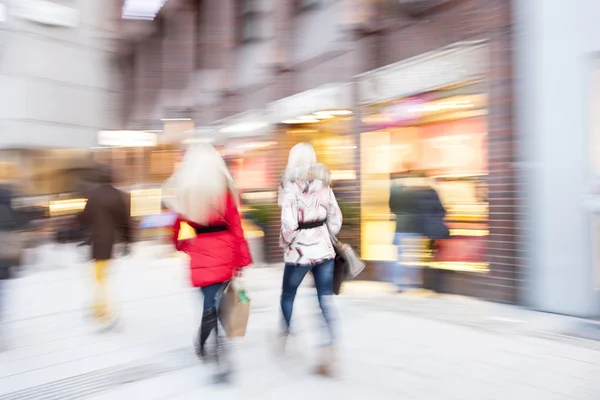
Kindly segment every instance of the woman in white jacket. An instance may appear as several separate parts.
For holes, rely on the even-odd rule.
[[[309,270],[313,274],[319,304],[328,329],[329,336],[317,372],[324,375],[331,375],[332,352],[335,341],[335,333],[329,299],[333,293],[333,272],[335,253],[329,234],[337,235],[342,225],[342,215],[331,187],[330,173],[325,166],[317,163],[315,151],[309,143],[299,143],[291,149],[285,174],[282,180],[279,195],[279,204],[282,209],[280,243],[284,250],[285,268],[283,278],[281,301],[284,324],[283,341],[289,335],[294,301],[297,290]]]

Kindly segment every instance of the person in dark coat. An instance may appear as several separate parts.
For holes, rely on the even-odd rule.
[[[9,231],[10,232],[17,230],[19,227],[19,219],[15,211],[12,206],[12,193],[9,187],[2,185],[4,186],[0,186],[0,230],[5,232]],[[4,304],[4,281],[8,280],[11,276],[11,269],[16,266],[15,260],[4,260],[0,259],[0,321],[2,320],[5,302]]]
[[[416,193],[415,199],[417,207],[417,229],[423,237],[427,238],[429,242],[429,247],[435,259],[435,253],[437,249],[439,242],[450,238],[449,230],[445,222],[446,210],[441,201],[437,192],[431,185],[426,178],[424,178]],[[423,282],[425,287],[439,293],[445,292],[445,277],[446,271],[438,268],[430,268],[425,271]]]
[[[95,262],[95,268],[96,290],[94,306],[92,311],[95,318],[104,323],[114,321],[110,311],[107,297],[106,284],[109,262],[113,258],[114,246],[117,242],[124,241],[128,246],[131,242],[132,238],[129,203],[127,195],[115,188],[112,184],[112,171],[107,167],[99,167],[98,184],[89,191],[85,208],[78,216],[79,223],[90,230],[91,255]]]
[[[419,280],[418,269],[415,265],[411,265],[408,255],[411,243],[418,239],[420,235],[417,226],[417,191],[414,187],[408,186],[406,180],[410,179],[408,176],[403,179],[399,179],[392,181],[389,203],[390,210],[395,216],[396,226],[393,244],[397,246],[398,256],[398,260],[397,264],[391,267],[387,280],[396,285],[399,291],[403,291],[407,288],[417,286]]]

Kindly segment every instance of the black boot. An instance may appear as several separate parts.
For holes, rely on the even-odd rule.
[[[210,361],[215,357],[213,357],[207,353],[206,344],[208,339],[213,331],[215,331],[215,336],[217,336],[217,313],[213,311],[208,311],[203,314],[201,325],[198,334],[197,346],[195,346],[195,350],[198,357],[204,361]],[[213,352],[216,353],[216,347]]]

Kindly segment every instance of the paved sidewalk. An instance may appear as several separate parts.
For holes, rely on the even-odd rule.
[[[191,340],[199,320],[199,294],[187,285],[187,272],[183,260],[136,256],[116,262],[113,273],[113,288],[120,305],[122,324],[119,331],[101,334],[96,332],[84,317],[88,298],[90,266],[75,263],[65,268],[35,273],[10,282],[8,322],[4,328],[10,349],[0,355],[0,400],[35,399],[190,399],[208,395],[211,399],[251,398],[319,399],[342,398],[483,400],[488,399],[565,399],[600,400],[600,352],[566,341],[550,340],[529,334],[536,329],[513,329],[522,314],[508,314],[513,308],[462,299],[428,299],[416,296],[398,296],[387,293],[375,294],[364,285],[349,285],[346,295],[337,298],[341,336],[339,350],[340,378],[329,382],[311,375],[318,338],[315,333],[320,321],[310,281],[300,292],[294,318],[300,333],[290,360],[281,360],[274,356],[271,345],[278,320],[279,270],[259,267],[248,271],[246,281],[253,300],[253,311],[247,337],[232,344],[238,372],[234,385],[226,388],[209,385],[210,370],[196,361],[191,350]],[[452,307],[460,317],[447,318]],[[481,310],[467,318],[465,310]],[[527,326],[539,326],[526,317]],[[434,317],[434,308],[445,317]]]

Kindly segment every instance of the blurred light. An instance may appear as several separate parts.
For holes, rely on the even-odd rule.
[[[450,235],[453,236],[457,236],[478,237],[482,237],[490,235],[488,230],[463,229],[450,229]]]
[[[189,118],[163,118],[160,120],[164,122],[175,121],[190,121],[193,119]]]
[[[131,216],[134,217],[159,214],[162,212],[162,202],[163,198],[161,188],[155,189],[147,189],[131,190]]]
[[[242,198],[246,200],[271,200],[277,198],[278,193],[276,192],[249,192],[251,193],[246,193],[242,195]]]
[[[356,171],[350,170],[334,170],[332,171],[331,172],[331,180],[335,181],[344,180],[355,180],[356,178]]]
[[[195,137],[197,138],[189,138],[184,140],[183,143],[184,145],[197,144],[212,144],[215,140],[214,138],[208,137],[203,138],[199,138]]]
[[[163,7],[167,0],[125,0],[125,3],[123,7],[122,17],[125,19],[153,20],[158,13]]]
[[[86,203],[86,199],[72,199],[68,200],[62,200],[50,201],[49,206],[50,216],[59,216],[69,214],[73,214],[82,211],[85,207]]]
[[[260,149],[269,147],[276,144],[276,142],[272,141],[268,142],[256,142],[246,143],[240,146],[241,148],[248,149]]]
[[[450,262],[432,262],[428,264],[430,268],[446,270],[462,272],[485,273],[489,272],[489,265],[486,263],[472,263]]]
[[[296,124],[313,123],[317,123],[321,121],[317,119],[292,119],[290,120],[286,120],[282,121],[282,123],[287,124]]]
[[[412,113],[427,112],[432,112],[446,110],[460,109],[473,108],[474,104],[465,101],[463,102],[455,102],[435,103],[419,107],[410,108],[408,111]]]
[[[1,3],[0,4],[0,22],[5,22],[6,20],[6,8],[5,4]]]
[[[145,131],[100,131],[98,137],[99,146],[126,147],[153,147],[157,145],[157,135],[153,133]]]
[[[223,133],[233,133],[231,134],[240,133],[244,133],[251,132],[268,127],[270,125],[265,122],[248,122],[244,123],[240,123],[231,125],[225,127],[220,130]]]
[[[295,119],[304,120],[311,120],[318,119],[318,116],[314,115],[303,115],[305,116],[300,116]]]
[[[356,146],[332,146],[334,147],[330,147],[330,149],[338,150],[351,149],[355,149],[358,147]]]
[[[341,116],[352,115],[353,113],[352,111],[348,110],[328,110],[326,111],[320,111],[313,113],[317,116],[325,115],[325,116],[329,115],[330,116]]]

